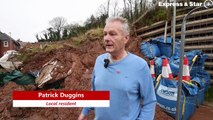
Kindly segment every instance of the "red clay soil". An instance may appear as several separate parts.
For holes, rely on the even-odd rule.
[[[100,41],[96,41],[90,41],[85,43],[79,47],[75,48],[70,47],[65,45],[63,48],[57,50],[53,50],[47,53],[38,53],[31,57],[27,64],[23,67],[22,71],[25,73],[29,71],[40,70],[45,63],[52,59],[56,59],[60,61],[63,65],[63,69],[58,71],[58,73],[63,72],[67,72],[70,68],[71,65],[75,62],[76,64],[74,70],[71,75],[67,76],[61,86],[63,87],[57,90],[91,90],[91,75],[93,67],[96,57],[102,53],[104,53],[104,49]],[[64,119],[73,120],[77,120],[77,118],[80,113],[82,108],[12,108],[12,92],[15,90],[22,90],[20,91],[29,90],[39,90],[33,85],[18,85],[12,82],[10,82],[1,87],[0,88],[0,119],[18,120],[20,119],[25,120],[66,120]],[[128,45],[127,49],[131,52],[143,57],[139,51],[139,41],[135,40]],[[155,120],[171,120],[173,119],[166,114],[157,106],[155,116]],[[92,113],[90,117],[91,120],[94,116]],[[50,88],[48,90],[54,90],[56,89]]]
[[[24,90],[33,90],[35,89],[34,86],[30,85],[28,86],[24,86],[18,85],[13,82],[9,82],[9,83],[3,86],[0,91],[0,101],[1,99],[0,106],[0,119],[3,120],[20,120],[18,119],[27,120],[63,120],[67,119],[72,120],[77,120],[77,118],[81,111],[81,108],[13,108],[12,105],[12,92],[15,90],[23,91]],[[155,119],[156,120],[173,120],[172,118],[167,115],[157,106],[156,108]],[[91,113],[90,115],[90,119],[92,120],[94,117],[95,116]],[[73,84],[76,85],[78,84]]]
[[[213,118],[213,107],[201,105],[200,107],[199,105],[199,109],[198,107],[195,112],[191,118],[189,119],[192,120],[212,120]]]

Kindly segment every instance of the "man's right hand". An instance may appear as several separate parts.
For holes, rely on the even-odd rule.
[[[88,120],[88,116],[81,113],[78,118],[78,120]]]

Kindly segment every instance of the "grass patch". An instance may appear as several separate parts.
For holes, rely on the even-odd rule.
[[[52,50],[56,50],[62,48],[63,46],[64,45],[54,43],[50,43],[48,44],[42,45],[42,44],[38,47],[33,47],[27,48],[20,54],[16,56],[15,57],[16,60],[18,61],[22,61],[23,63],[27,63],[29,61],[30,57],[34,55],[39,52],[44,52],[44,53],[48,52]]]
[[[25,49],[25,51],[20,54],[15,56],[15,59],[18,61],[22,61],[23,63],[27,63],[31,56],[35,54],[36,53],[41,51],[41,49],[36,47],[34,47],[30,48]]]
[[[79,35],[77,36],[79,37],[74,37],[73,40],[74,45],[78,46],[79,45],[86,41],[87,40],[85,35],[83,34]]]
[[[85,35],[88,40],[93,41],[99,40],[103,38],[103,29],[101,28],[95,28],[97,29],[92,29],[86,32]]]
[[[76,37],[71,38],[73,39],[73,41],[74,45],[78,45],[77,46],[87,41],[94,41],[99,40],[103,38],[103,29],[101,28],[98,28],[89,30],[84,34],[80,34]]]
[[[22,61],[23,63],[27,63],[29,61],[30,57],[34,55],[39,52],[43,52],[46,53],[52,50],[56,50],[62,48],[66,46],[73,48],[80,45],[85,42],[87,41],[91,41],[102,40],[103,36],[103,28],[95,28],[97,29],[92,29],[87,31],[87,32],[83,34],[79,34],[77,37],[73,37],[70,41],[63,41],[51,42],[39,43],[39,45],[32,46],[32,47],[24,49],[24,51],[20,53],[22,54],[16,56],[16,58],[18,61]]]
[[[167,10],[165,7],[162,7],[156,6],[155,9],[153,9],[146,14],[143,18],[143,19],[140,20],[140,22],[136,23],[135,27],[136,26],[149,26],[156,22],[163,20],[166,20],[170,18],[171,16],[170,9]]]
[[[209,86],[211,87],[205,92],[205,101],[209,102],[213,102],[213,86]]]
[[[54,49],[56,50],[64,47],[62,46],[64,45],[57,44],[53,44],[51,45],[46,45],[43,47],[42,48],[40,51],[43,52],[48,52]]]

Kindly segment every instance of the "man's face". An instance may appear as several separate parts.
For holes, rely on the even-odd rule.
[[[116,21],[112,22],[110,22],[106,24],[103,33],[104,31],[104,43],[106,51],[107,52],[112,53],[110,54],[115,54],[121,52],[123,50],[125,50],[125,45],[128,41],[129,37],[129,35],[126,35],[122,29],[122,24],[120,22]]]

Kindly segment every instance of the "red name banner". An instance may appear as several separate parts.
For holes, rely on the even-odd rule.
[[[13,100],[109,100],[109,91],[13,91]]]
[[[13,107],[109,107],[110,105],[110,100],[109,102],[110,96],[110,95],[109,91],[13,91]]]

